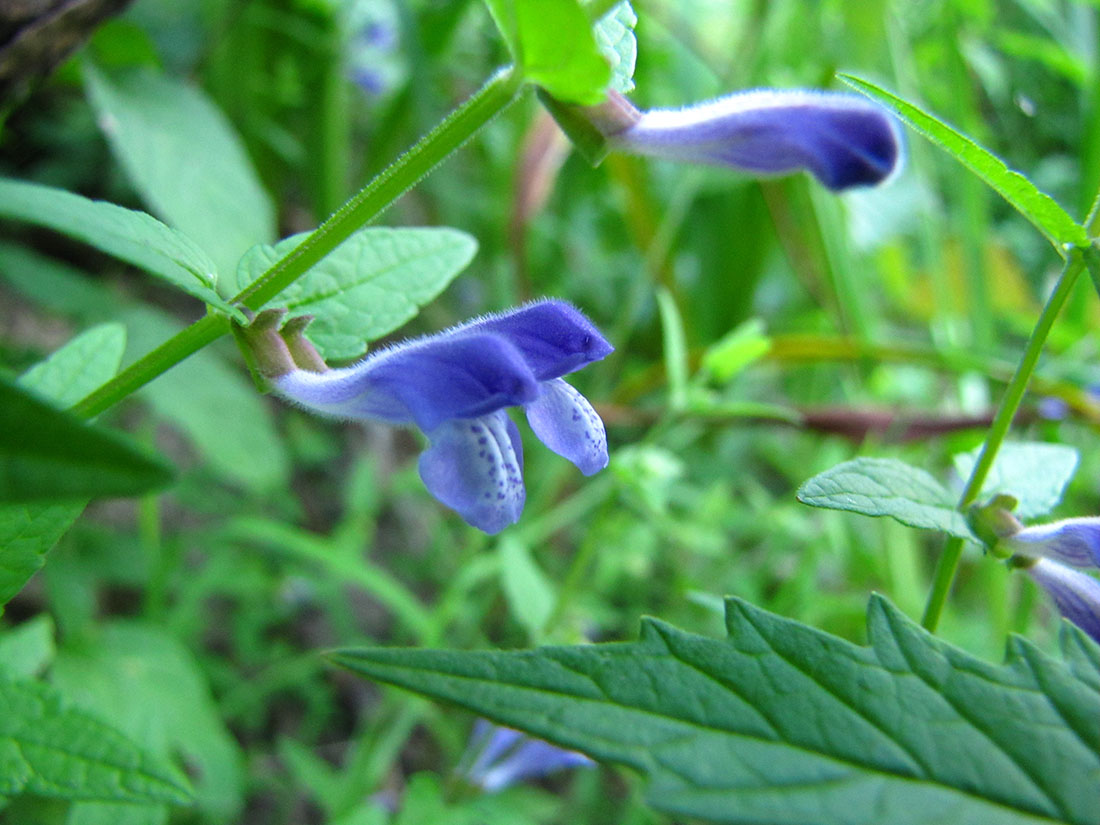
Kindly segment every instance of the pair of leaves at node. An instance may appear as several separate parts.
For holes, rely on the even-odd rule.
[[[890,516],[907,526],[942,531],[959,538],[980,543],[957,508],[957,498],[927,472],[895,459],[864,457],[845,462],[815,476],[802,485],[797,494],[799,500],[811,506],[855,512],[871,516]],[[1016,515],[1023,519],[1035,518],[1051,511],[1061,500],[1065,487],[1077,467],[1078,455],[1072,447],[1042,443],[1010,443],[1002,446],[982,490],[982,499],[1003,493],[1018,499]],[[977,458],[977,451],[956,455],[956,470],[961,477],[967,478]]]

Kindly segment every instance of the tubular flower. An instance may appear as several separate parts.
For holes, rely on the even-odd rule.
[[[1062,615],[1079,627],[1095,640],[1100,643],[1100,580],[1047,559],[1037,559],[1033,564],[1024,567],[1025,572],[1051,596]],[[1023,564],[1030,560],[1018,558],[1016,563]]]
[[[711,101],[679,109],[637,110],[620,96],[613,96],[601,107],[587,110],[594,125],[607,137],[611,147],[627,152],[684,161],[731,167],[755,175],[783,175],[805,168],[831,190],[876,184],[887,178],[897,166],[901,155],[900,135],[893,119],[880,107],[860,97],[846,93],[762,89],[731,94]]]
[[[431,443],[418,460],[421,479],[436,498],[459,513],[470,524],[492,534],[519,520],[526,492],[522,478],[522,447],[518,431],[505,408],[521,405],[535,434],[552,450],[571,461],[587,476],[608,465],[604,425],[589,403],[561,377],[605,356],[614,349],[580,312],[563,301],[544,300],[507,312],[480,318],[440,333],[408,341],[372,354],[350,367],[329,370],[301,333],[305,325],[297,318],[288,323],[280,336],[275,330],[282,315],[258,317],[244,335],[260,369],[283,398],[316,413],[330,417],[419,426]]]
[[[494,725],[480,718],[475,724],[467,751],[468,766],[463,774],[467,781],[489,793],[501,790],[525,779],[536,779],[566,769],[576,767],[592,767],[596,764],[585,755],[560,748],[512,729]]]
[[[1100,518],[1093,517],[1067,519],[1046,524],[1024,527],[1000,539],[1000,545],[1015,553],[1031,556],[1042,556],[1075,567],[1100,567]]]

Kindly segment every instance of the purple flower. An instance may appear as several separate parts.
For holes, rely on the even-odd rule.
[[[1000,539],[1000,544],[1013,552],[1032,557],[1041,556],[1076,567],[1100,567],[1100,518],[1093,517],[1067,519],[1046,524],[1026,527]]]
[[[463,772],[466,780],[488,792],[494,792],[526,779],[539,778],[564,769],[575,767],[591,767],[596,764],[585,755],[560,748],[512,729],[493,725],[480,718],[475,724],[467,752],[473,760]]]
[[[1049,593],[1062,615],[1083,630],[1096,641],[1100,643],[1100,581],[1089,575],[1079,572],[1047,559],[1039,559],[1032,565],[1023,569],[1044,589]]]
[[[678,160],[731,167],[756,175],[783,175],[805,168],[831,190],[880,183],[895,170],[901,153],[899,132],[892,118],[882,108],[858,96],[842,93],[764,89],[737,93],[681,109],[654,109],[640,113],[620,98],[609,101],[610,105],[593,119],[597,127],[604,131],[613,147],[628,152]]]
[[[518,431],[505,408],[523,406],[532,430],[547,447],[573,462],[587,476],[608,465],[605,426],[589,402],[560,377],[608,355],[613,349],[596,328],[573,306],[558,300],[542,300],[505,313],[486,316],[434,335],[408,341],[372,354],[352,367],[327,370],[300,334],[305,325],[294,319],[278,336],[270,319],[255,322],[246,336],[261,369],[281,396],[314,412],[336,418],[379,421],[397,425],[417,425],[431,442],[418,461],[421,477],[433,496],[459,513],[470,524],[492,534],[519,520],[526,494],[522,478],[522,447]]]

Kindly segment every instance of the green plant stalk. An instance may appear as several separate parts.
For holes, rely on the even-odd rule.
[[[505,68],[498,72],[478,91],[341,207],[293,250],[275,263],[254,282],[233,298],[233,302],[251,310],[258,310],[336,248],[354,232],[376,217],[448,156],[460,147],[515,99],[523,84],[522,74],[514,68]],[[208,314],[136,362],[72,407],[76,414],[90,418],[111,407],[190,355],[230,331],[229,319],[219,314]]]
[[[1085,265],[1088,251],[1075,248],[1069,252],[1064,267],[1053,292],[1045,305],[1026,346],[1024,354],[1006,389],[987,435],[980,454],[960,497],[958,508],[962,512],[976,500],[1018,410],[1047,337],[1056,318],[1065,303]],[[954,581],[965,540],[952,537],[946,543],[935,569],[933,583],[922,619],[922,625],[930,631],[935,632],[948,594]]]

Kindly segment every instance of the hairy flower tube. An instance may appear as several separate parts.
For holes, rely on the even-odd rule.
[[[434,497],[458,512],[470,524],[492,535],[518,520],[525,502],[521,437],[505,408],[522,405],[532,430],[547,447],[574,463],[586,475],[594,474],[609,463],[604,426],[593,407],[561,377],[609,354],[613,348],[581,312],[565,302],[547,299],[499,314],[485,316],[448,330],[383,349],[346,368],[328,369],[302,333],[305,323],[295,318],[278,333],[281,311],[263,313],[241,333],[259,369],[282,397],[315,413],[331,417],[418,426],[431,442],[418,461],[421,478]]]
[[[596,764],[584,754],[563,749],[515,730],[491,724],[480,718],[475,724],[467,752],[472,759],[463,773],[468,782],[491,794],[525,779],[535,779],[572,767],[592,767]]]
[[[894,171],[902,154],[899,131],[893,119],[882,107],[853,94],[799,90],[775,90],[763,89],[734,93],[714,100],[678,109],[637,110],[621,96],[613,95],[604,105],[587,110],[592,123],[606,136],[611,147],[626,152],[690,162],[726,166],[757,176],[782,175],[806,169],[832,191],[880,183]]]
[[[1046,524],[1024,527],[1000,538],[998,546],[1012,552],[1034,557],[1041,556],[1075,567],[1100,567],[1100,517],[1084,517],[1067,519]]]
[[[1096,641],[1100,643],[1100,580],[1045,558],[1034,560],[1023,557],[1017,557],[1012,561],[1023,568],[1025,572],[1051,596],[1061,614],[1084,631]]]

